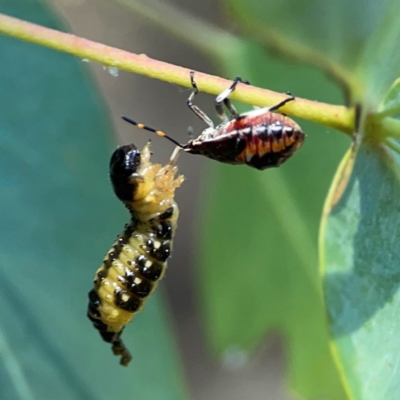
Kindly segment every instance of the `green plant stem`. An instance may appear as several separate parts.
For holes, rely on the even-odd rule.
[[[17,19],[0,13],[0,33],[30,42],[45,46],[83,58],[98,62],[106,66],[110,66],[187,87],[191,87],[189,76],[189,69],[153,59],[143,54],[136,54],[108,46],[69,34]],[[350,135],[353,131],[354,119],[354,110],[345,107],[296,98],[296,101],[292,102],[282,108],[282,112],[331,127]],[[238,89],[232,94],[231,98],[250,104],[258,106],[270,106],[283,100],[288,95],[278,93],[265,89],[244,85],[238,85]],[[232,82],[215,76],[196,72],[196,80],[199,86],[199,90],[216,95],[229,86]]]
[[[379,128],[380,130],[378,138],[386,137],[391,137],[399,139],[400,137],[400,122],[398,119],[394,118],[384,118],[384,119],[380,121]]]

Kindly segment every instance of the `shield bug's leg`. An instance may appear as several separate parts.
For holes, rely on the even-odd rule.
[[[122,116],[122,119],[131,124],[136,126],[140,129],[143,129],[157,134],[158,136],[166,138],[180,148],[183,149],[185,148],[185,145],[183,145],[178,142],[174,139],[167,135],[162,131],[152,128],[141,123],[139,123],[125,116]]]
[[[290,92],[286,92],[290,97],[287,98],[281,102],[275,105],[270,107],[268,110],[269,112],[280,110],[278,109],[282,107],[287,103],[295,100],[295,98]]]
[[[229,99],[230,94],[235,90],[238,83],[251,84],[247,81],[243,81],[240,77],[236,77],[230,87],[222,92],[220,95],[218,95],[215,101],[215,107],[218,115],[223,121],[227,121],[228,119],[222,107],[223,102],[229,111],[230,111],[231,115],[237,119],[239,115],[235,108],[232,104]]]
[[[193,100],[198,91],[197,85],[194,79],[194,71],[191,71],[190,74],[191,84],[193,89],[187,101],[187,106],[193,111],[196,116],[206,123],[209,127],[214,128],[214,124],[212,120],[208,117],[206,113],[202,111],[199,107],[193,104]]]

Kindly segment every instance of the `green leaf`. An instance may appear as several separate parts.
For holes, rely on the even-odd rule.
[[[379,108],[380,117],[385,116],[394,116],[400,114],[400,78],[395,80],[385,97]]]
[[[0,77],[0,162],[2,195],[0,199],[1,220],[0,233],[1,264],[0,281],[0,398],[5,399],[131,399],[185,399],[186,395],[174,343],[160,296],[150,299],[145,309],[125,331],[124,336],[134,358],[129,368],[123,368],[86,317],[87,295],[92,285],[94,275],[108,249],[129,217],[122,206],[113,196],[108,178],[108,162],[113,146],[110,139],[111,127],[104,105],[86,70],[86,65],[68,55],[6,37],[0,37],[1,70]],[[1,12],[57,29],[63,28],[52,13],[39,1],[3,0],[0,5]]]
[[[375,400],[394,400],[400,398],[400,373],[397,367],[399,361],[400,347],[398,336],[400,329],[398,314],[400,303],[399,285],[400,281],[399,265],[400,261],[399,232],[400,214],[400,188],[399,184],[400,158],[394,153],[384,148],[372,149],[363,144],[357,153],[354,165],[351,154],[346,155],[327,201],[321,232],[321,269],[324,276],[326,303],[332,336],[332,348],[350,399]]]
[[[326,0],[301,0],[294,2],[290,0],[272,1],[246,0],[232,0],[225,3],[246,32],[250,34],[258,41],[297,59],[318,65],[334,77],[341,83],[353,102],[362,102],[375,110],[391,84],[400,74],[400,55],[398,48],[400,33],[398,26],[398,17],[400,13],[400,3],[395,0],[373,1],[355,0],[351,1],[343,0],[334,1]]]
[[[287,352],[289,378],[294,389],[307,398],[324,398],[343,400],[345,396],[329,350],[322,297],[317,270],[317,241],[320,213],[327,188],[336,165],[347,144],[346,139],[328,134],[323,129],[301,122],[304,131],[309,135],[303,147],[295,157],[280,168],[261,172],[242,166],[226,166],[210,161],[203,205],[206,212],[200,216],[203,228],[199,253],[202,263],[199,269],[206,324],[212,346],[219,355],[228,355],[234,350],[254,352],[269,331],[278,331],[284,335]],[[296,95],[312,98],[336,99],[338,95],[321,74],[306,68],[292,67],[265,57],[261,49],[252,43],[238,50],[235,57],[233,49],[224,49],[232,55],[224,63],[228,76],[240,76],[254,84],[283,92],[288,89]]]

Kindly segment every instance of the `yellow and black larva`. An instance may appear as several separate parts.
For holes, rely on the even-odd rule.
[[[108,252],[101,266],[96,272],[93,289],[89,293],[88,316],[105,341],[112,343],[113,354],[121,356],[120,363],[125,366],[129,364],[132,357],[121,339],[123,330],[137,312],[141,310],[147,297],[151,295],[166,271],[166,262],[171,253],[172,241],[176,227],[179,210],[174,198],[175,190],[180,186],[184,179],[182,175],[176,177],[177,168],[174,164],[179,152],[174,152],[169,163],[164,166],[150,163],[149,142],[141,151],[133,144],[120,147],[113,154],[110,161],[110,177],[116,196],[125,204],[131,215],[131,219]]]

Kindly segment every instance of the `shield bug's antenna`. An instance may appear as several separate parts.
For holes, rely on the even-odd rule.
[[[136,126],[140,129],[146,130],[157,134],[158,136],[166,138],[177,146],[183,150],[185,146],[181,144],[177,141],[164,133],[163,131],[157,130],[141,123],[139,123],[125,116],[122,116],[122,119],[131,124]]]

